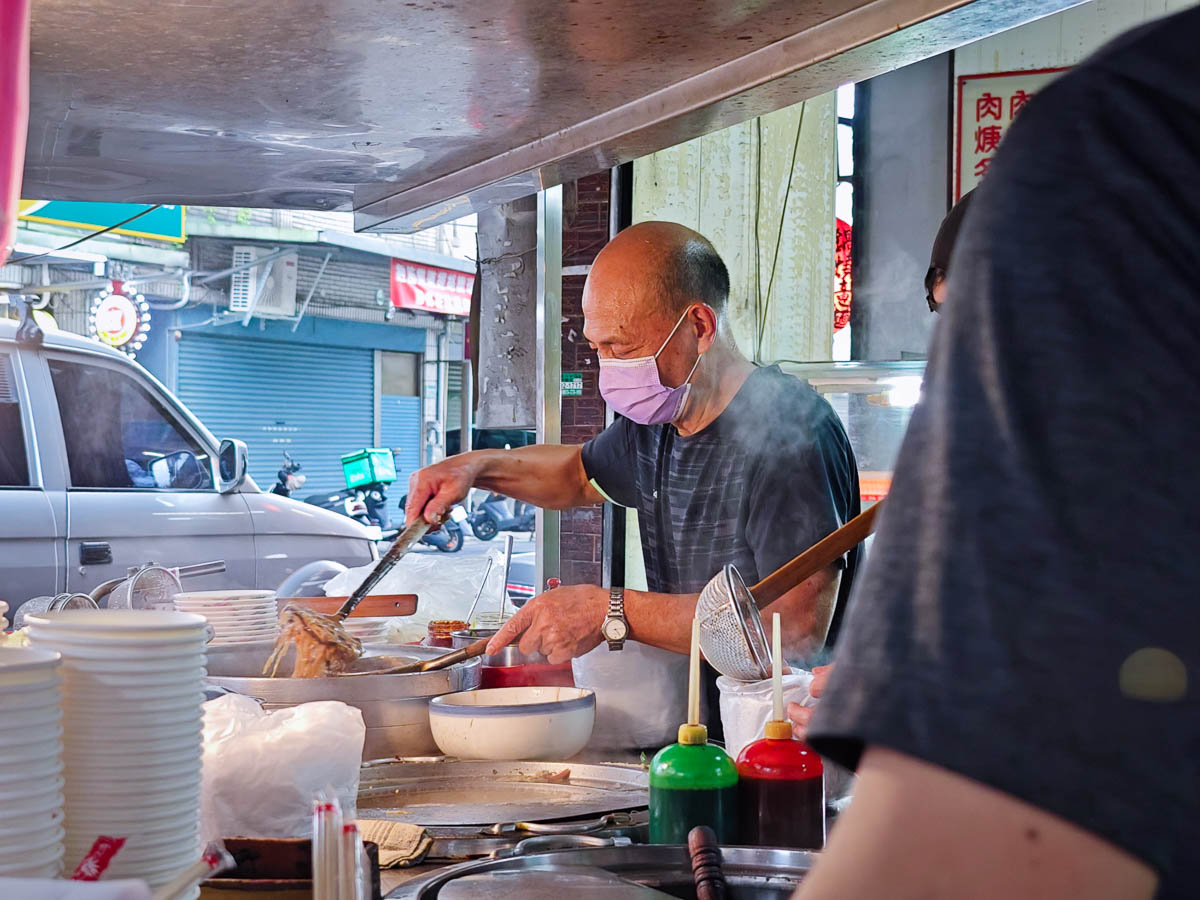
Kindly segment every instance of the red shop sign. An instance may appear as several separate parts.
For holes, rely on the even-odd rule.
[[[418,264],[402,260],[392,259],[390,300],[394,307],[421,310],[433,313],[465,317],[469,315],[474,275],[444,268]]]

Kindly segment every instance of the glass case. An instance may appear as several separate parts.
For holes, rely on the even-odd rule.
[[[803,379],[827,399],[842,419],[858,462],[861,494],[864,507],[883,498],[888,492],[897,455],[913,409],[920,397],[925,365],[923,360],[891,362],[835,362],[782,364],[783,370]]]

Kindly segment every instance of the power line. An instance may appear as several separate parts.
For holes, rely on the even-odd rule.
[[[16,264],[48,256],[53,256],[63,251],[74,247],[84,242],[119,228],[155,210],[161,208],[162,204],[155,204],[119,222],[96,231],[91,232],[76,240],[60,247],[40,253],[10,259],[7,264]]]

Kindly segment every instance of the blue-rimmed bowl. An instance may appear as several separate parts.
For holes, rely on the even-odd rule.
[[[435,742],[444,754],[462,759],[506,760],[565,760],[580,752],[589,740],[595,720],[595,694],[590,690],[557,686],[525,686],[483,689],[442,695],[431,700],[429,706],[430,726]]]

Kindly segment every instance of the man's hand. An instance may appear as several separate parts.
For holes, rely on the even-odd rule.
[[[519,648],[525,654],[542,653],[551,664],[559,664],[587,653],[601,642],[600,629],[607,614],[609,602],[608,591],[593,585],[573,585],[553,589],[531,600],[506,622],[489,643],[487,653],[495,653],[520,637]]]
[[[473,454],[460,454],[413,472],[410,478],[405,513],[406,527],[423,516],[428,522],[435,525],[442,520],[455,504],[463,500],[474,483],[477,473],[477,467]]]
[[[796,703],[789,703],[787,709],[788,718],[792,722],[794,736],[801,741],[806,741],[807,728],[816,707],[804,707]],[[834,667],[831,663],[830,665],[818,666],[813,669],[814,677],[809,688],[809,694],[818,700],[825,690]]]

